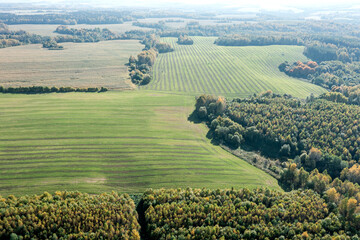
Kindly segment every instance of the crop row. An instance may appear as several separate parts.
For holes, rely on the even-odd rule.
[[[281,93],[289,93],[297,96],[304,97],[313,93],[317,94],[324,91],[320,88],[311,84],[288,77],[282,73],[277,68],[279,62],[287,60],[290,61],[294,59],[306,59],[302,54],[302,47],[288,46],[244,47],[227,47],[217,46],[213,44],[214,38],[194,37],[194,45],[186,46],[177,46],[175,38],[165,38],[164,41],[169,43],[175,47],[175,51],[170,53],[160,55],[153,69],[153,80],[146,89],[192,93],[209,93],[213,94],[245,96],[268,90]]]

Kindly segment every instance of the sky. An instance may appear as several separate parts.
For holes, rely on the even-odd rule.
[[[360,5],[360,0],[340,0],[342,1],[336,0],[303,0],[299,1],[279,0],[153,0],[156,2],[164,2],[169,3],[173,2],[177,3],[194,4],[215,4],[220,3],[218,4],[237,5],[246,5],[250,4],[259,5],[282,5],[286,6],[291,5],[289,6],[300,5],[312,5],[310,4],[322,5],[326,6],[326,5],[330,4],[349,3],[359,3]],[[142,2],[146,2],[148,1],[144,1]]]
[[[99,5],[100,3],[104,5],[129,6],[147,6],[156,5],[158,6],[172,4],[178,4],[195,5],[199,6],[203,5],[220,4],[227,7],[250,7],[271,8],[302,7],[308,7],[312,6],[319,7],[327,7],[330,5],[355,5],[360,6],[360,0],[303,0],[299,1],[283,0],[0,0],[0,3],[9,3],[22,2],[26,3],[35,2],[41,2],[58,3],[65,2],[74,4],[79,3],[86,4],[86,3]]]

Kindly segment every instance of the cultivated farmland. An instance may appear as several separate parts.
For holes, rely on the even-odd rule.
[[[278,70],[278,65],[285,61],[293,62],[298,60],[305,61],[308,59],[302,54],[304,48],[300,46],[270,46],[260,47],[256,46],[238,47],[230,47],[218,46],[213,43],[216,38],[204,37],[193,37],[194,41],[194,45],[188,46],[181,46],[176,44],[177,39],[173,38],[164,38],[163,40],[173,45],[176,51],[165,54],[160,54],[155,64],[153,71],[153,81],[144,89],[167,91],[184,92],[194,94],[207,93],[227,96],[232,97],[246,97],[254,93],[262,92],[270,89],[274,92],[291,94],[298,97],[308,97],[311,93],[318,94],[322,93],[326,90],[318,86],[293,78],[287,76]]]
[[[136,40],[119,40],[117,41],[109,41],[94,43],[66,43],[62,44],[65,49],[61,51],[52,51],[42,48],[41,45],[27,45],[2,49],[1,48],[0,68],[0,86],[8,87],[21,86],[54,86],[93,87],[124,88],[133,88],[129,79],[126,63],[130,55],[139,53],[143,46]]]
[[[93,193],[115,190],[134,193],[141,192],[148,188],[206,187],[213,188],[247,187],[251,188],[265,186],[275,189],[279,189],[275,179],[217,146],[212,145],[206,137],[207,130],[204,124],[193,124],[186,119],[193,109],[194,97],[145,91],[118,92],[113,91],[105,93],[77,93],[34,95],[22,95],[0,94],[1,125],[0,130],[0,194],[31,194],[45,191],[68,190],[76,190]]]

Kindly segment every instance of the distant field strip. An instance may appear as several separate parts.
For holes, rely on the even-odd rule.
[[[56,28],[60,25],[52,24],[18,24],[16,25],[8,25],[9,29],[13,31],[16,31],[23,30],[33,34],[36,34],[44,36],[55,36],[62,35],[55,32]],[[125,22],[122,24],[95,24],[97,25],[82,24],[72,25],[68,27],[78,29],[83,28],[91,29],[96,28],[106,28],[117,33],[123,33],[127,31],[134,30],[140,30],[147,31],[151,30],[150,28],[146,28],[134,26],[133,27],[132,22]]]
[[[304,97],[308,96],[312,93],[319,94],[326,91],[320,87],[288,76],[278,70],[278,65],[286,60],[290,62],[297,61],[306,61],[306,57],[302,53],[304,47],[296,46],[232,47],[219,46],[212,44],[216,38],[204,37],[193,37],[194,41],[194,45],[189,46],[183,45],[178,45],[175,38],[164,38],[163,40],[175,47],[175,51],[170,53],[160,54],[155,64],[153,71],[153,81],[143,89],[182,92],[193,94],[207,93],[218,94],[231,97],[240,96],[247,96],[251,94],[271,90],[278,93],[286,93],[300,97]]]
[[[182,95],[172,95],[146,91],[134,91],[132,92],[80,93],[38,95],[20,95],[0,94],[0,114],[1,118],[0,135],[0,195],[15,194],[28,194],[60,190],[77,190],[94,193],[114,190],[131,193],[143,191],[148,188],[176,187],[186,187],[231,188],[267,186],[271,188],[279,189],[275,179],[220,148],[211,144],[205,136],[207,131],[205,125],[192,123],[186,120],[193,108],[194,98]]]

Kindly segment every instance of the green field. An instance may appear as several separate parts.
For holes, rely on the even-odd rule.
[[[140,192],[148,188],[176,187],[215,188],[248,187],[252,188],[262,186],[278,189],[277,181],[260,170],[235,157],[219,147],[212,145],[206,137],[206,125],[190,123],[187,119],[193,109],[194,98],[189,96],[160,93],[148,91],[133,91],[121,92],[113,91],[105,93],[77,93],[34,95],[22,95],[0,94],[0,110],[1,116],[0,137],[0,194],[28,194],[59,190],[76,190],[93,193],[115,190],[123,192]]]
[[[0,194],[27,194],[61,190],[76,190],[93,193],[115,190],[122,192],[137,193],[149,188],[205,187],[209,188],[254,187],[265,186],[280,190],[275,179],[211,143],[206,137],[207,129],[205,125],[190,123],[187,118],[194,108],[194,96],[201,93],[219,94],[230,97],[245,96],[270,89],[275,92],[292,94],[299,97],[306,97],[312,92],[317,94],[326,91],[317,86],[289,77],[278,71],[277,66],[284,61],[307,60],[302,54],[303,48],[291,46],[243,47],[220,47],[213,44],[214,38],[195,37],[194,46],[178,46],[173,38],[164,39],[175,46],[175,52],[159,55],[153,70],[154,78],[149,85],[133,91],[114,91],[100,94],[90,93],[78,93],[35,95],[20,95],[0,94],[0,110],[2,123],[0,127]],[[0,70],[1,76],[0,85],[7,86],[71,86],[78,87],[101,86],[126,89],[132,87],[125,64],[129,56],[139,53],[143,46],[136,41],[107,41],[96,43],[66,43],[64,51],[49,51],[38,45],[30,45],[1,49]]]
[[[117,41],[109,41],[94,43],[66,43],[62,44],[66,50],[58,51],[52,51],[42,48],[40,44],[32,45],[27,45],[8,48],[0,49],[1,56],[0,61],[0,86],[31,86],[36,85],[45,86],[100,87],[102,86],[110,88],[133,88],[129,77],[126,64],[130,55],[137,54],[144,47],[136,40],[119,40]]]
[[[163,40],[171,44],[175,48],[174,52],[164,54],[160,54],[154,66],[153,73],[153,80],[145,89],[164,91],[183,92],[193,94],[209,93],[222,95],[232,97],[246,97],[252,94],[270,90],[277,93],[285,93],[304,98],[308,96],[312,93],[317,94],[323,93],[325,90],[320,87],[288,76],[278,70],[279,64],[285,61],[293,62],[298,60],[303,61],[307,60],[303,53],[303,47],[299,46],[264,46],[230,47],[218,46],[213,43],[216,38],[200,37],[193,37],[194,41],[194,45],[188,46],[178,45],[175,38],[164,38]]]

